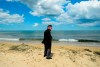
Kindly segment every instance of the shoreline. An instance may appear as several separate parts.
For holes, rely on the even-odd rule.
[[[100,40],[92,39],[74,39],[66,38],[68,39],[59,38],[61,39],[57,38],[59,39],[53,39],[52,41],[65,42],[93,42],[100,43]],[[40,38],[0,38],[0,40],[7,41],[37,41],[35,40],[39,41],[43,39],[42,38],[38,39]]]
[[[89,47],[87,46],[92,47],[100,47],[100,43],[92,42],[64,42],[56,41],[52,41],[52,45],[61,45],[62,46],[63,45],[68,46],[72,45],[70,46],[84,46]],[[41,42],[43,41],[41,40],[34,40],[32,41],[25,40],[21,41],[0,41],[2,43],[9,43],[7,42],[12,43],[16,43],[23,44],[21,43],[30,44],[43,44]]]

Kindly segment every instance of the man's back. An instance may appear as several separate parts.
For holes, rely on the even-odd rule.
[[[51,43],[52,39],[51,32],[48,28],[44,33],[44,36],[43,43]]]

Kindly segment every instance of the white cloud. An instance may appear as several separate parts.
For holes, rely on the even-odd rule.
[[[100,17],[100,12],[99,14],[100,8],[100,1],[84,1],[79,3],[73,4],[75,5],[70,4],[67,6],[68,12],[68,14],[76,19],[84,18],[91,19],[99,19]]]
[[[20,0],[21,2],[25,4],[30,8],[33,10],[29,13],[36,16],[39,16],[44,15],[48,16],[52,16],[59,15],[64,12],[63,7],[64,9],[63,5],[71,1],[61,0]]]
[[[20,23],[24,21],[23,15],[21,16],[18,14],[10,14],[9,11],[3,11],[3,9],[0,9],[0,24],[11,23]]]
[[[93,22],[95,23],[88,23],[79,24],[77,25],[87,27],[90,26],[98,26],[99,23],[97,22]]]
[[[42,21],[51,21],[51,19],[49,18],[43,18]]]
[[[29,13],[32,15],[37,16],[41,16],[36,12],[30,11]]]
[[[75,3],[74,5],[70,3],[68,5],[66,8],[67,10],[68,11],[60,15],[57,19],[57,21],[69,23],[74,23],[88,26],[93,26],[93,23],[95,25],[99,24],[100,26],[100,1],[83,1],[79,3]]]
[[[35,16],[53,16],[53,19],[55,15],[57,17],[55,22],[53,22],[50,20],[46,18],[47,19],[41,19],[43,20],[43,24],[56,24],[54,25],[58,24],[73,23],[75,23],[81,26],[91,26],[100,25],[100,18],[99,20],[100,16],[100,0],[92,0],[82,1],[79,3],[72,4],[68,2],[70,2],[70,0],[19,0],[20,2],[28,6],[32,11],[28,12],[31,14]],[[65,6],[62,5],[66,5],[64,4],[69,4],[66,6],[66,11],[62,8],[65,8]],[[13,0],[15,1],[17,0]]]
[[[36,27],[40,24],[37,23],[34,23],[33,26]]]
[[[47,25],[59,25],[63,23],[59,22],[50,21],[48,22],[42,22],[42,24]]]
[[[88,0],[91,1],[100,1],[100,0]]]
[[[71,15],[68,15],[67,11],[66,13],[62,13],[61,15],[56,18],[57,21],[65,23],[73,23],[75,21],[72,19],[73,18],[69,16]]]

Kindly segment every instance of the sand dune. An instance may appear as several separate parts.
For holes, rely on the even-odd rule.
[[[1,41],[0,46],[0,67],[100,67],[100,47],[93,47],[77,46],[67,46],[69,45],[65,46],[65,45],[62,46],[58,45],[60,46],[54,45],[52,48],[52,59],[48,60],[44,57],[43,56],[43,45],[41,44],[37,44],[39,45],[35,44],[34,45],[32,44],[26,44],[12,43],[8,42],[2,43]]]

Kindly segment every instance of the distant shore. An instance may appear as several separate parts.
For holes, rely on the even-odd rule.
[[[43,50],[44,52],[43,43],[42,45],[40,41],[32,43],[28,42],[10,42],[10,41],[8,42],[0,41],[0,66],[3,67],[41,67],[39,66],[44,67],[67,67],[65,66],[70,67],[100,67],[100,47],[94,46],[84,46],[86,45],[82,46],[76,45],[72,43],[63,43],[53,42],[52,51],[52,59],[48,60],[44,57],[43,56]],[[64,45],[65,44],[67,45]]]

